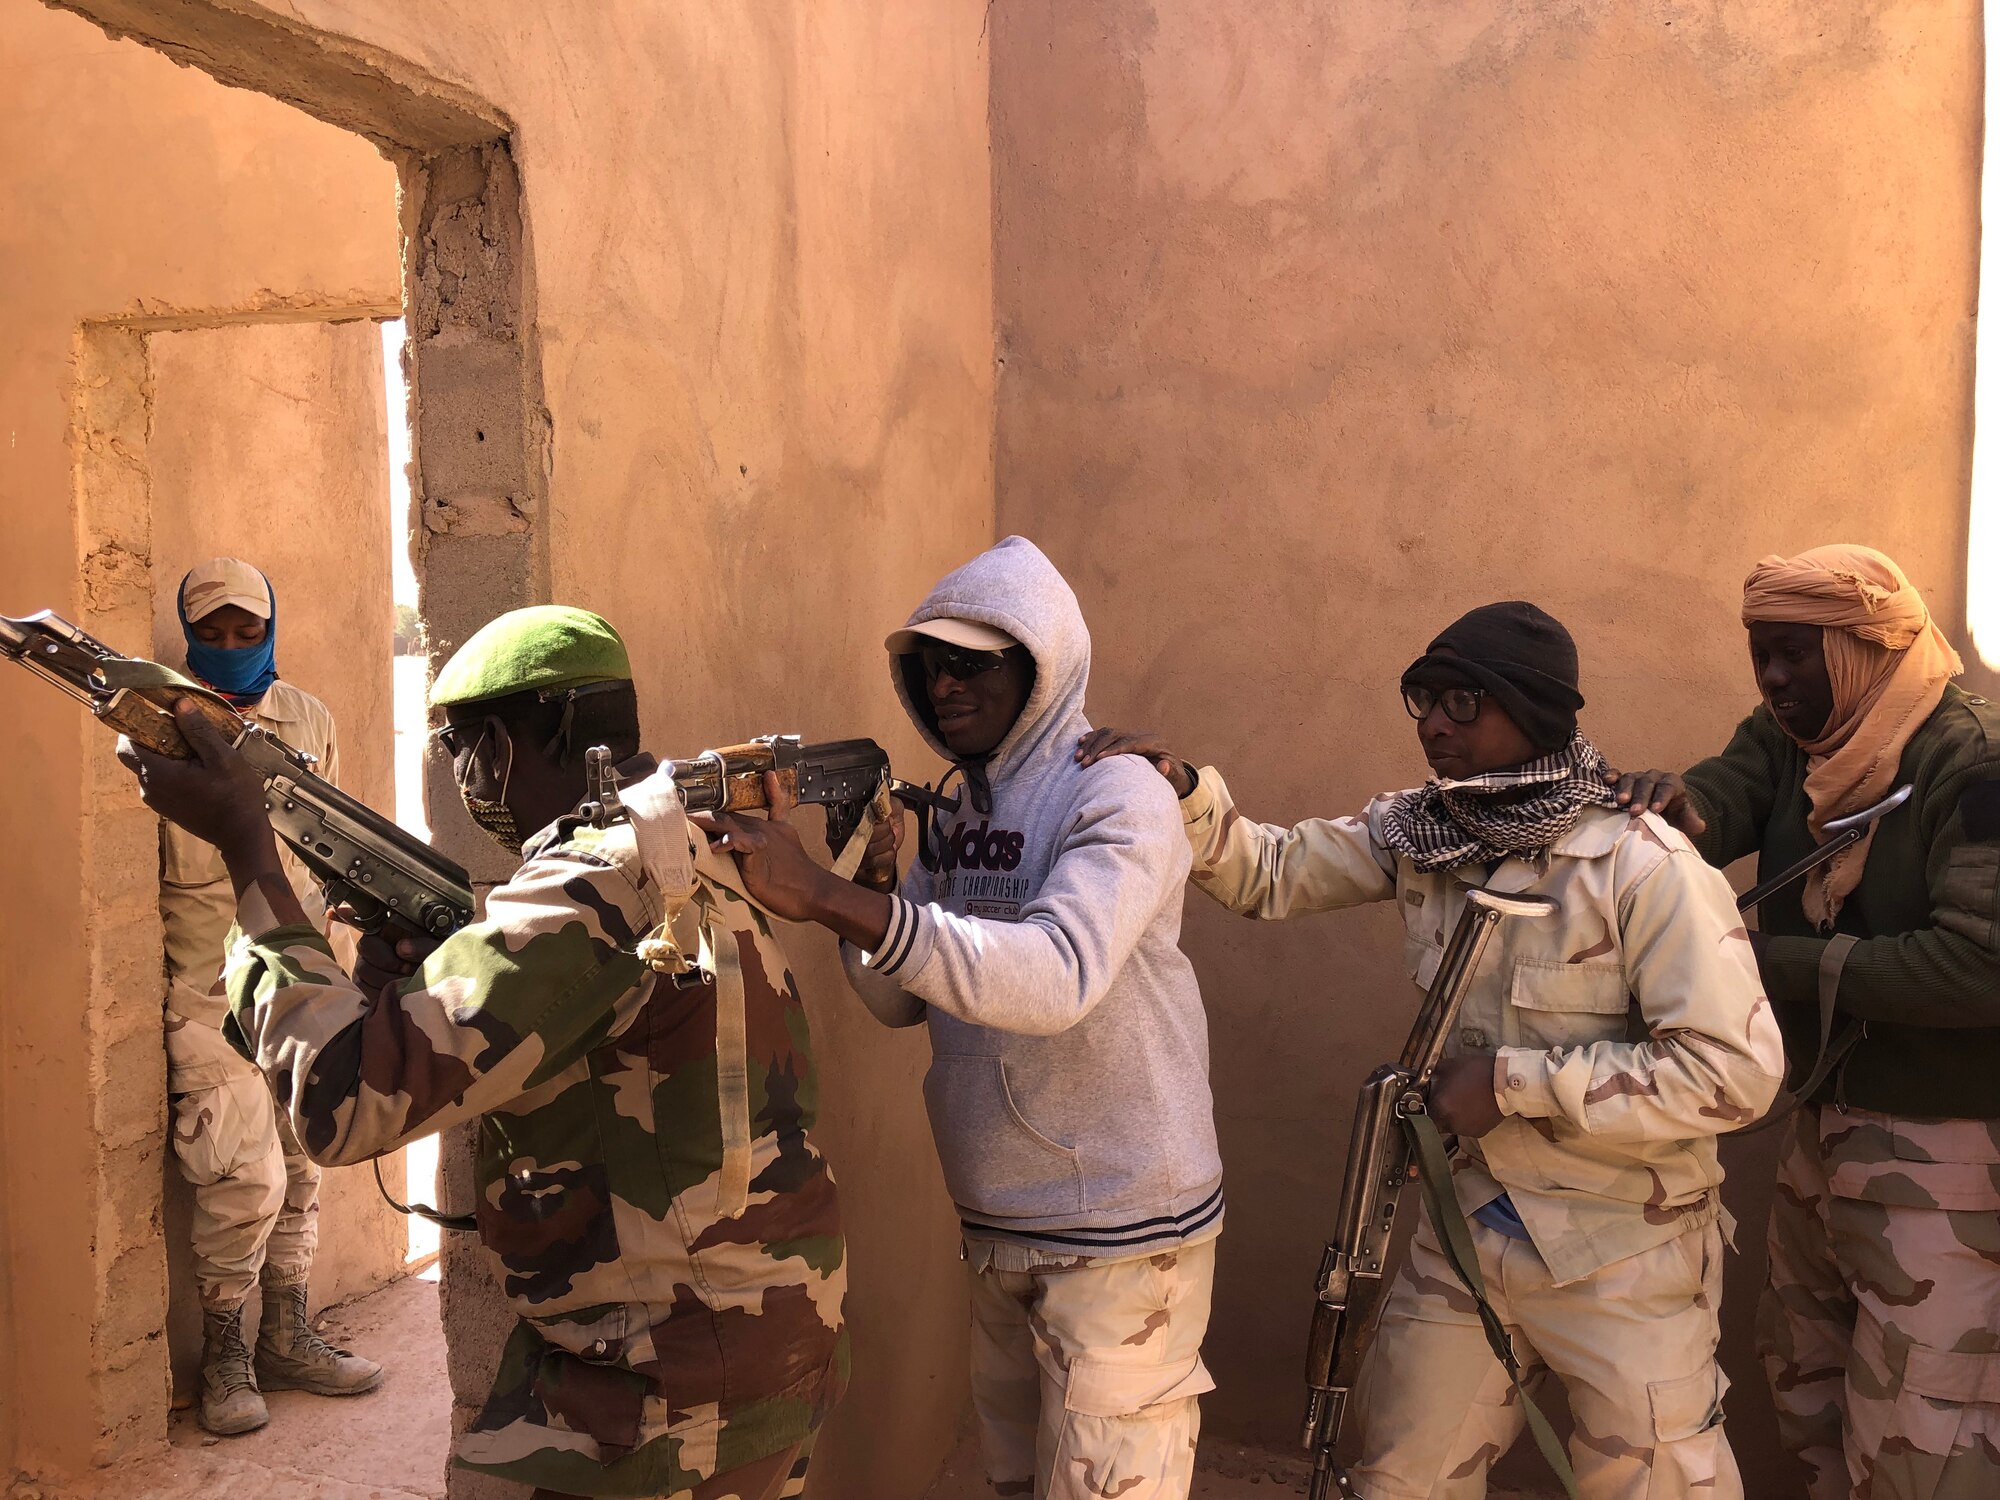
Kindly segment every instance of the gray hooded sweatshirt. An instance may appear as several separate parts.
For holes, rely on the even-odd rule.
[[[1174,791],[1146,760],[1120,755],[1083,769],[1072,756],[1085,720],[1091,642],[1073,591],[1031,541],[1010,537],[942,580],[908,623],[955,617],[999,627],[1031,650],[1038,671],[1019,720],[984,765],[992,809],[980,811],[967,785],[959,785],[960,809],[943,817],[937,870],[912,861],[879,953],[843,949],[852,982],[873,1013],[891,1027],[928,1022],[933,1053],[924,1094],[946,1181],[969,1236],[1073,1255],[1119,1259],[1213,1235],[1224,1211],[1213,1119],[1205,1018],[1193,969],[1177,945],[1190,852]],[[892,677],[908,712],[940,755],[952,756],[938,736],[922,678],[892,657]]]

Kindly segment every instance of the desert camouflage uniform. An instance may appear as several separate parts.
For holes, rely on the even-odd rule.
[[[1052,1500],[1183,1500],[1188,1495],[1199,1428],[1198,1397],[1215,1385],[1198,1355],[1209,1320],[1217,1233],[1159,1254],[1114,1260],[1073,1257],[987,1240],[967,1241],[972,1317],[972,1387],[989,1481],[998,1495]]]
[[[1807,1462],[1812,1500],[1989,1500],[2000,1495],[2000,1167],[2000,1121],[1910,1119],[1825,1105],[1802,1108],[1788,1132],[1773,1209],[1770,1280],[1760,1315],[1759,1338],[1786,1445]]]
[[[422,1134],[478,1118],[478,1225],[518,1319],[488,1404],[459,1443],[460,1463],[570,1495],[676,1496],[747,1466],[776,1471],[809,1437],[846,1384],[845,1257],[832,1175],[807,1135],[818,1101],[806,1017],[784,958],[761,916],[742,897],[733,865],[691,840],[700,901],[712,906],[719,964],[741,967],[749,1116],[733,1126],[725,1117],[715,986],[678,987],[630,954],[685,897],[641,862],[630,825],[601,830],[566,819],[532,840],[516,877],[490,895],[485,918],[446,940],[392,999],[377,1005],[350,983],[311,928],[277,927],[258,891],[246,893],[227,977],[233,1020],[313,1157],[330,1165],[369,1159]],[[746,1205],[729,1213],[730,1181],[748,1180]]]
[[[1475,1221],[1469,1224],[1490,1301],[1506,1326],[1532,1393],[1549,1373],[1561,1380],[1576,1422],[1570,1452],[1581,1495],[1634,1497],[1741,1494],[1740,1480],[1720,1419],[1720,1399],[1728,1384],[1714,1364],[1723,1255],[1720,1227],[1714,1223],[1613,1263],[1578,1281],[1557,1285],[1532,1245]],[[1488,1469],[1520,1437],[1525,1416],[1505,1370],[1489,1356],[1473,1302],[1442,1255],[1426,1219],[1413,1238],[1407,1263],[1391,1289],[1357,1395],[1357,1423],[1367,1451],[1352,1476],[1363,1494],[1401,1500],[1477,1500],[1486,1493]],[[1633,1431],[1632,1413],[1650,1413],[1649,1430]],[[1677,1378],[1652,1378],[1671,1368],[1693,1372]]]
[[[1742,1493],[1721,1429],[1723,1378],[1713,1354],[1718,1330],[1710,1274],[1722,1176],[1714,1136],[1755,1119],[1776,1096],[1783,1050],[1729,886],[1681,835],[1655,816],[1594,807],[1540,860],[1506,859],[1482,881],[1479,867],[1424,873],[1391,852],[1381,834],[1386,795],[1357,816],[1274,828],[1241,818],[1215,770],[1204,767],[1184,806],[1197,886],[1233,911],[1266,919],[1395,899],[1404,922],[1406,970],[1421,987],[1431,981],[1470,884],[1555,897],[1559,920],[1503,922],[1471,984],[1448,1054],[1494,1050],[1501,1123],[1478,1141],[1459,1141],[1453,1165],[1459,1203],[1468,1216],[1506,1192],[1531,1239],[1520,1243],[1475,1225],[1499,1308],[1590,1413],[1570,1448],[1587,1497],[1664,1500],[1693,1491],[1714,1500]],[[1417,1500],[1464,1464],[1478,1494],[1495,1424],[1432,1397],[1493,1363],[1476,1322],[1451,1316],[1435,1262],[1418,1255],[1403,1265],[1386,1311],[1427,1330],[1416,1351],[1390,1356],[1393,1334],[1380,1338],[1363,1432],[1362,1492],[1376,1500]],[[1650,1321],[1638,1321],[1600,1295],[1606,1283],[1643,1280]],[[1616,1363],[1619,1379],[1595,1383],[1575,1349]],[[1452,1435],[1433,1431],[1442,1412],[1461,1425]]]
[[[204,1307],[223,1308],[241,1304],[258,1285],[260,1267],[272,1287],[307,1282],[317,1245],[320,1169],[300,1148],[288,1124],[277,1117],[263,1074],[223,1039],[220,1028],[228,1009],[220,979],[236,901],[220,852],[170,822],[163,822],[161,910],[168,974],[164,1019],[173,1149],[183,1175],[193,1187],[192,1239],[196,1283]],[[318,774],[338,784],[339,762],[333,717],[320,700],[279,679],[244,716],[319,761]],[[324,929],[324,905],[316,881],[282,845],[285,871],[308,914]]]

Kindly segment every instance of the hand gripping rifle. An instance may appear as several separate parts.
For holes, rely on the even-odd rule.
[[[888,755],[873,739],[864,738],[809,744],[796,735],[769,735],[738,745],[706,750],[693,757],[668,761],[660,768],[670,774],[689,813],[766,809],[764,774],[773,771],[795,802],[824,806],[828,848],[840,850],[835,872],[851,877],[867,840],[854,841],[864,819],[883,793],[913,805],[922,804],[956,811],[957,801],[891,776]],[[583,814],[601,825],[618,820],[620,777],[605,746],[586,751],[587,798]]]
[[[1420,1159],[1443,1152],[1427,1110],[1427,1092],[1493,931],[1507,917],[1545,919],[1558,913],[1558,902],[1546,896],[1500,893],[1474,887],[1451,934],[1415,1024],[1396,1063],[1380,1066],[1363,1085],[1351,1135],[1335,1232],[1323,1253],[1308,1347],[1306,1377],[1310,1397],[1302,1438],[1314,1457],[1311,1500],[1357,1494],[1334,1456],[1361,1363],[1378,1320],[1396,1211],[1406,1186],[1418,1176]],[[1447,1167],[1443,1184],[1425,1183],[1426,1191],[1450,1192]]]
[[[124,656],[47,610],[22,619],[0,616],[0,653],[84,703],[101,722],[155,753],[180,760],[193,755],[172,715],[175,702],[192,699],[206,719],[263,776],[269,817],[275,833],[323,885],[328,906],[344,903],[354,911],[354,925],[369,933],[398,928],[436,941],[469,922],[475,910],[470,879],[461,867],[315,773],[316,760],[242,717],[218,695],[147,659]]]

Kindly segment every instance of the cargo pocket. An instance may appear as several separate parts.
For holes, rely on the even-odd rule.
[[[2000,1493],[2000,1462],[1993,1457],[2000,1434],[2000,1353],[1952,1351],[1915,1343],[1909,1349],[1892,1419],[1876,1449],[1871,1494],[1877,1500],[1982,1500]]]
[[[196,1187],[208,1186],[239,1173],[247,1166],[262,1161],[275,1145],[275,1117],[270,1095],[261,1075],[231,1079],[215,1086],[173,1096],[173,1148],[187,1180]]]
[[[1579,1046],[1622,1038],[1630,1000],[1621,964],[1572,964],[1559,960],[1520,958],[1515,961],[1510,992],[1520,1030],[1520,1046],[1540,1048]]]
[[[1703,1369],[1681,1378],[1648,1382],[1655,1448],[1647,1500],[1681,1500],[1692,1492],[1729,1491],[1737,1470],[1725,1437],[1723,1398],[1730,1384],[1718,1365],[1712,1362]]]
[[[1050,1500],[1144,1500],[1188,1494],[1199,1423],[1198,1396],[1215,1388],[1213,1381],[1199,1357],[1167,1366],[1130,1367],[1085,1356],[1074,1360],[1066,1377],[1063,1426],[1054,1454],[1047,1493]]]
[[[1083,1175],[1076,1151],[1042,1134],[1022,1115],[1009,1088],[1004,1064],[998,1057],[935,1056],[924,1081],[924,1094],[947,1188],[955,1203],[993,1217],[1039,1218],[1082,1211],[1084,1203]]]

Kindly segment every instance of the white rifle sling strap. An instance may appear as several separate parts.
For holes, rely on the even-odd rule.
[[[895,816],[886,779],[878,788],[832,865],[832,873],[843,882],[851,880],[859,867],[874,828]]]
[[[739,942],[770,935],[766,920],[741,892],[732,860],[715,858],[692,833],[679,792],[668,774],[657,774],[619,792],[644,866],[661,887],[662,922],[638,944],[637,955],[656,971],[675,977],[698,967],[714,977],[718,1119],[722,1156],[715,1209],[720,1218],[737,1218],[747,1207],[752,1151],[746,1007]],[[699,959],[689,963],[672,931],[672,923],[691,899],[698,909]]]

